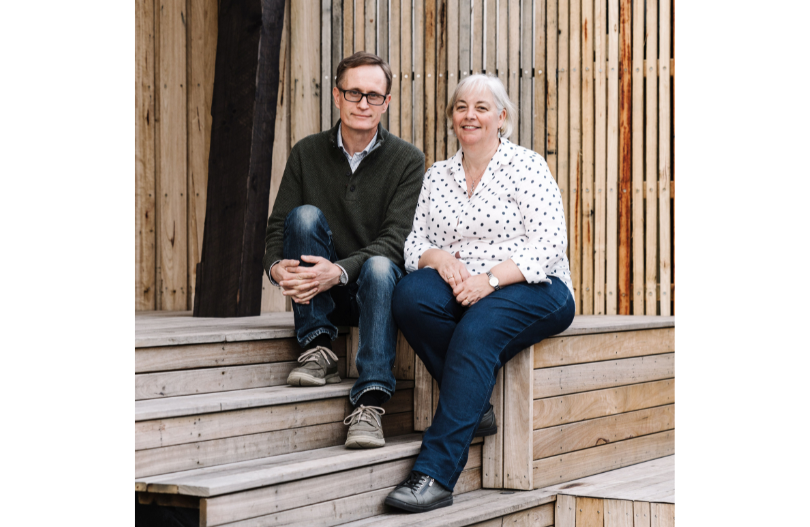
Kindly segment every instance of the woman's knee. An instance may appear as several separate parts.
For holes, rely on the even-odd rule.
[[[434,269],[422,269],[408,274],[399,281],[394,291],[393,300],[393,311],[396,321],[402,320],[406,317],[412,317],[424,314],[437,314],[441,312],[451,297],[451,292]]]

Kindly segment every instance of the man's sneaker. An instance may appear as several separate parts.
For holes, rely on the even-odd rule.
[[[350,449],[369,448],[377,448],[385,445],[382,428],[381,417],[386,411],[380,407],[362,405],[357,408],[348,416],[344,420],[344,424],[350,425],[345,446]]]
[[[494,408],[491,404],[487,412],[482,417],[473,436],[476,437],[481,437],[493,435],[497,433],[497,425],[494,412]]]
[[[337,366],[338,358],[330,349],[320,346],[318,346],[303,353],[298,360],[302,365],[293,369],[290,373],[287,379],[287,384],[293,386],[322,386],[326,384],[341,383]]]
[[[452,492],[446,489],[431,477],[416,471],[411,471],[407,479],[398,485],[386,498],[384,504],[410,512],[424,512],[452,505],[453,501]]]

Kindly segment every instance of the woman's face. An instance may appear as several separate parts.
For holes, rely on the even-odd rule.
[[[504,122],[506,114],[505,109],[498,112],[493,95],[487,87],[481,87],[464,93],[456,100],[452,119],[454,132],[457,137],[462,148],[478,147],[487,148],[498,142],[498,131]]]

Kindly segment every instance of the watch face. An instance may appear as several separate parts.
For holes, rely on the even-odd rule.
[[[498,279],[496,277],[492,276],[489,279],[489,284],[493,287],[497,287],[499,283]]]

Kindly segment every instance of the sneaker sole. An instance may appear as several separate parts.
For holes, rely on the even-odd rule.
[[[444,499],[429,505],[424,505],[422,506],[409,504],[387,496],[383,503],[390,506],[401,509],[406,511],[415,513],[426,512],[439,508],[451,506],[453,503],[453,497],[452,495]]]
[[[355,438],[350,438],[346,440],[345,447],[351,449],[356,449],[379,448],[385,446],[385,441],[383,438],[361,437]]]
[[[331,384],[340,383],[341,381],[338,373],[328,375],[324,378],[315,377],[315,376],[300,372],[294,372],[296,371],[290,373],[287,379],[287,384],[291,386],[311,387],[318,386],[322,386],[326,384]]]

